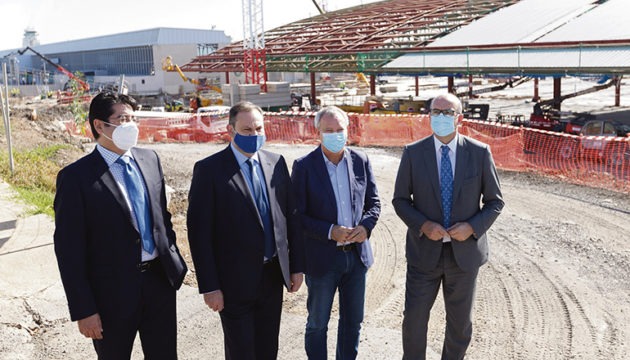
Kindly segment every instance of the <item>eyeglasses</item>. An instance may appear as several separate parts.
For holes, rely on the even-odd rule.
[[[137,118],[133,115],[126,114],[122,114],[116,117],[111,117],[108,119],[110,123],[116,124],[116,123],[120,124],[128,122],[137,122]]]
[[[431,109],[431,114],[436,116],[442,114],[447,116],[451,116],[455,115],[456,111],[452,109]]]

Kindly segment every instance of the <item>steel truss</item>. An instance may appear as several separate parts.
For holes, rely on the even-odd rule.
[[[456,30],[469,23],[501,8],[518,2],[518,0],[388,0],[339,10],[292,23],[265,32],[266,70],[274,72],[372,72],[377,70],[379,66],[398,56],[401,52],[420,49],[436,39]],[[214,54],[195,58],[192,62],[183,66],[182,70],[192,72],[245,72],[243,61],[243,42],[237,42],[221,49]]]

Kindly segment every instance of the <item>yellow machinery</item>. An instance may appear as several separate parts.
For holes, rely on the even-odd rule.
[[[162,63],[162,67],[164,71],[175,71],[179,74],[183,81],[193,83],[196,87],[196,93],[195,98],[199,98],[201,100],[201,104],[196,105],[199,107],[214,105],[222,105],[223,103],[222,94],[221,96],[222,91],[220,87],[206,83],[206,79],[194,79],[186,76],[177,64],[173,64],[171,56],[167,56]]]

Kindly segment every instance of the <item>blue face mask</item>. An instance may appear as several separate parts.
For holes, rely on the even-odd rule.
[[[344,131],[340,132],[334,133],[322,133],[322,144],[325,148],[333,153],[337,153],[341,151],[344,147],[346,143],[347,137],[347,133]]]
[[[234,139],[235,144],[242,150],[247,153],[254,153],[258,151],[264,144],[266,139],[265,135],[260,135],[244,136],[236,133]]]
[[[450,135],[455,132],[455,127],[454,116],[449,116],[442,114],[437,115],[431,115],[431,128],[435,134],[442,137]]]

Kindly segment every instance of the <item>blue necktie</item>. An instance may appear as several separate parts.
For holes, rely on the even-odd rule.
[[[273,233],[273,228],[268,203],[265,198],[261,186],[261,181],[256,170],[256,160],[249,158],[247,162],[250,172],[252,187],[257,208],[263,222],[265,238],[265,248],[264,255],[266,259],[271,259],[275,253],[275,243]]]
[[[453,176],[452,167],[449,155],[449,147],[442,144],[441,149],[442,154],[441,158],[440,173],[440,185],[442,205],[443,215],[443,225],[447,230],[450,225],[450,220],[453,198]]]
[[[148,198],[139,174],[130,164],[130,158],[127,156],[122,156],[115,161],[123,167],[123,175],[128,197],[133,209],[138,227],[142,240],[142,245],[145,251],[150,254],[154,251],[155,246],[152,234],[152,225],[151,214],[148,203]]]

